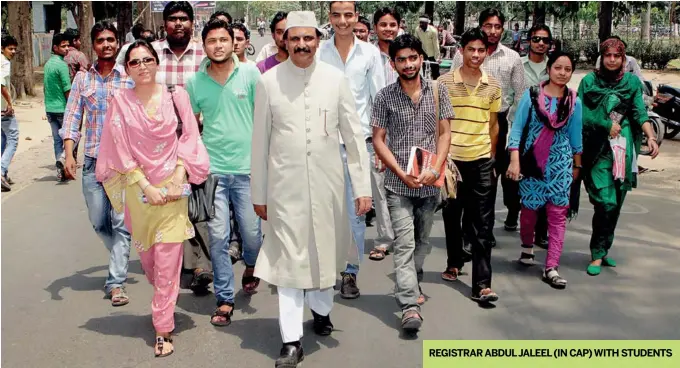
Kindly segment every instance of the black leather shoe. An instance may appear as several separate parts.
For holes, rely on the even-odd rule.
[[[304,360],[304,355],[303,350],[299,342],[293,343],[284,344],[280,352],[280,356],[276,359],[275,366],[277,368],[296,368],[298,364]]]
[[[322,316],[318,314],[312,310],[313,318],[314,316],[313,326],[314,332],[318,335],[323,336],[327,336],[331,335],[334,327],[331,321],[329,316]]]

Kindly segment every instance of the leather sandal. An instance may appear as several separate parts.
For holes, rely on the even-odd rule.
[[[224,303],[214,311],[211,317],[210,323],[214,326],[219,327],[225,327],[231,324],[231,318],[233,315],[234,308],[233,304],[229,303]],[[228,312],[221,310],[220,307],[226,305],[231,306],[231,310]],[[214,317],[223,317],[225,321],[218,320]]]
[[[257,288],[260,282],[260,279],[254,276],[254,272],[255,268],[253,267],[247,266],[243,273],[242,280],[242,288],[246,293],[251,295],[257,293]]]
[[[124,288],[121,287],[117,287],[112,289],[110,295],[111,302],[112,306],[117,307],[127,305],[129,302],[129,298]]]

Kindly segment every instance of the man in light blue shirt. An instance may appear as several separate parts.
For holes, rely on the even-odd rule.
[[[355,1],[332,1],[330,5],[329,18],[335,34],[331,39],[320,46],[318,57],[320,61],[325,62],[343,71],[348,80],[356,102],[356,107],[359,114],[372,164],[372,184],[375,189],[375,177],[378,172],[374,163],[375,157],[372,141],[372,129],[370,125],[371,110],[373,101],[379,90],[385,86],[385,80],[384,71],[379,51],[373,45],[358,40],[353,33],[354,26],[358,20]],[[365,235],[366,225],[364,216],[358,217],[355,210],[352,189],[343,144],[342,149],[342,156],[345,161],[345,178],[346,196],[353,235],[357,244],[360,260],[364,252]],[[341,297],[348,299],[354,299],[359,297],[360,293],[356,283],[359,265],[349,264],[342,274]]]

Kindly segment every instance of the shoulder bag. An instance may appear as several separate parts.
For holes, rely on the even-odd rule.
[[[446,160],[445,181],[440,190],[441,205],[443,206],[448,199],[455,199],[457,192],[457,183],[460,179],[460,174],[450,154],[448,154]],[[437,81],[432,81],[432,85],[435,104],[435,120],[436,128],[435,147],[437,145],[440,133],[439,128],[439,109],[440,105],[439,100],[439,86]]]
[[[194,224],[206,222],[214,218],[215,214],[214,198],[217,186],[217,181],[212,174],[208,174],[206,181],[201,184],[191,184],[192,192],[188,201],[188,214],[190,221]],[[182,127],[183,123],[180,115],[174,100],[174,86],[168,86],[168,91],[170,92],[175,112],[178,122],[177,134],[178,138],[182,136]]]

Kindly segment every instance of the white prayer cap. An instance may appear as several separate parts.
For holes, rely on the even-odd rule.
[[[314,11],[293,11],[288,13],[286,20],[287,24],[285,31],[295,27],[305,27],[314,28],[319,32],[323,33],[322,29],[318,25],[315,15]]]

